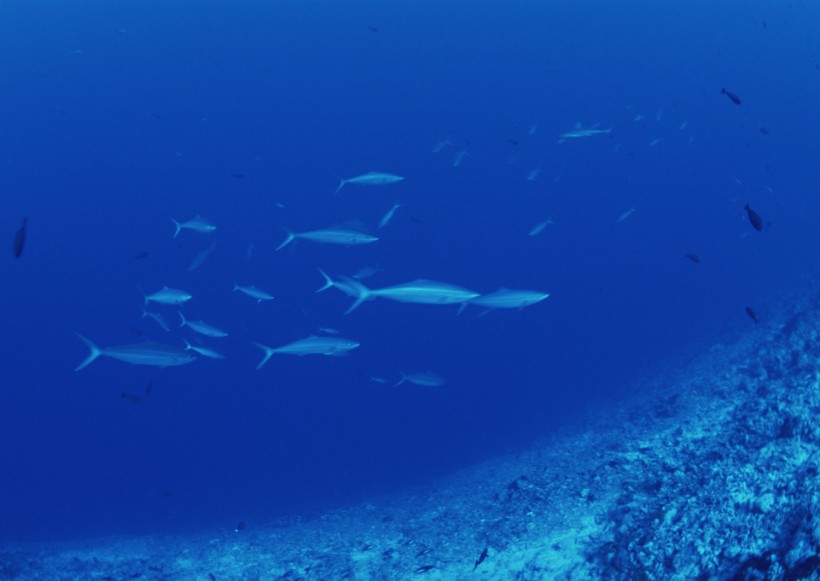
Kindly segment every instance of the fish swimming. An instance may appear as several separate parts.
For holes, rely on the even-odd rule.
[[[503,287],[493,293],[485,294],[470,300],[468,304],[473,304],[486,307],[490,309],[521,309],[535,304],[544,300],[550,296],[550,294],[537,291],[508,289]]]
[[[206,336],[216,338],[225,337],[229,334],[213,326],[202,321],[191,321],[186,319],[183,313],[180,310],[178,313],[181,319],[180,327],[186,326],[198,333]]]
[[[365,174],[355,177],[341,180],[335,192],[338,193],[346,184],[369,185],[385,185],[395,183],[404,180],[404,178],[393,174],[388,173],[371,171]]]
[[[257,300],[258,303],[268,300],[273,300],[274,296],[252,285],[250,286],[241,286],[235,283],[233,290],[235,291],[239,291]]]
[[[759,214],[750,208],[749,204],[746,204],[744,208],[746,210],[748,218],[754,229],[758,231],[762,231],[763,227],[763,223],[762,219]]]
[[[746,308],[745,306],[745,311],[748,317],[752,319],[756,325],[758,322],[758,318],[756,313],[752,308],[747,306]]]
[[[610,135],[613,128],[605,129],[596,129],[597,125],[589,129],[583,129],[581,123],[576,123],[576,126],[574,130],[566,132],[560,135],[559,144],[566,139],[577,138],[584,138],[599,135]]]
[[[417,279],[413,281],[379,289],[369,289],[357,280],[345,277],[339,282],[333,281],[326,276],[326,284],[321,290],[333,286],[354,297],[355,301],[344,314],[349,314],[365,301],[377,298],[383,298],[399,302],[423,304],[455,304],[464,303],[481,295],[470,290],[450,284],[424,279]]]
[[[555,224],[551,217],[546,220],[537,224],[532,228],[528,234],[530,236],[535,236],[539,234],[549,225]]]
[[[686,253],[684,256],[694,263],[700,263],[701,259],[699,255],[694,253]]]
[[[216,226],[212,223],[199,215],[185,222],[179,222],[172,218],[171,219],[174,224],[175,224],[176,228],[173,238],[177,238],[182,229],[186,229],[205,234],[211,233],[216,230]]]
[[[198,254],[197,255],[190,264],[187,269],[188,273],[198,268],[204,264],[208,259],[216,246],[216,241],[214,241],[208,248]]]
[[[282,346],[277,348],[272,348],[259,343],[254,344],[264,351],[264,356],[262,360],[255,369],[260,369],[269,359],[273,354],[287,354],[299,356],[312,355],[341,356],[347,354],[347,352],[360,346],[360,343],[349,339],[334,337],[310,335],[309,337]]]
[[[394,386],[399,386],[406,382],[421,386],[430,387],[442,386],[446,381],[440,376],[431,372],[422,372],[418,373],[407,374],[401,373],[402,377]]]
[[[143,293],[146,306],[150,302],[155,302],[160,304],[173,305],[179,305],[188,301],[192,298],[191,294],[185,291],[171,288],[164,286],[163,288],[149,295]]]
[[[214,359],[225,359],[225,356],[218,352],[211,349],[199,346],[194,346],[190,344],[187,340],[183,339],[186,345],[185,352],[191,350],[203,356]]]
[[[626,211],[620,215],[615,224],[619,224],[623,222],[631,216],[636,210],[635,208],[630,208],[630,209]]]
[[[170,328],[162,315],[158,313],[154,313],[143,309],[142,318],[148,317],[154,320],[164,331],[169,332]]]
[[[740,98],[734,93],[725,89],[726,88],[722,88],[721,90],[721,94],[723,94],[727,96],[735,105],[741,105],[742,102]]]
[[[26,234],[28,218],[24,217],[22,220],[22,223],[15,235],[13,242],[13,254],[16,259],[19,259],[21,257],[25,244],[26,238]]]
[[[165,367],[183,365],[192,362],[197,358],[181,349],[171,346],[150,342],[138,344],[117,346],[105,348],[100,348],[84,336],[76,334],[88,347],[91,353],[74,371],[78,371],[86,367],[100,356],[105,356],[132,364]]]
[[[286,238],[275,250],[280,250],[297,238],[309,240],[320,243],[344,245],[361,245],[375,242],[380,238],[361,232],[361,231],[344,228],[331,227],[317,230],[300,233],[289,232]]]
[[[385,227],[390,221],[393,217],[396,211],[401,205],[397,203],[389,210],[385,214],[380,221],[378,227],[380,229]]]

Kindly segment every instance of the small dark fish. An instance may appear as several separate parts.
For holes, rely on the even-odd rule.
[[[758,231],[762,231],[763,226],[763,222],[759,214],[752,210],[747,203],[744,208],[746,211],[749,219],[754,229]]]
[[[473,571],[475,571],[479,565],[483,563],[486,559],[488,555],[488,547],[485,547],[478,558],[475,562]]]
[[[171,491],[167,490],[165,490],[161,492],[160,496],[165,498],[169,497],[173,496],[172,495]]]
[[[379,31],[379,29],[375,27],[368,25],[367,28],[370,32],[374,33],[378,33]]]
[[[121,395],[122,399],[125,399],[133,403],[139,403],[142,399],[137,395],[125,392],[124,391]]]
[[[232,174],[232,177],[238,179],[243,179],[246,177],[245,174],[241,173],[236,173]]]
[[[686,253],[685,256],[687,258],[693,262],[696,263],[700,263],[701,259],[699,255],[694,253]]]
[[[435,568],[435,566],[433,565],[425,565],[417,568],[414,572],[415,574],[425,573]]]
[[[769,129],[764,126],[760,126],[759,128],[759,132],[764,135],[769,135],[770,133]]]
[[[758,322],[758,318],[756,313],[752,308],[747,306],[745,309],[746,314],[753,320],[756,325]]]
[[[762,23],[763,28],[766,29],[768,28],[767,21],[763,20]]]
[[[138,336],[142,336],[143,334],[142,330],[138,328],[134,327],[131,328],[131,333],[134,335]]]
[[[725,89],[726,88],[722,88],[721,90],[721,94],[725,94],[733,103],[737,105],[741,105],[742,102],[740,98],[734,93]]]
[[[27,223],[28,219],[25,216],[22,220],[22,223],[15,235],[13,245],[13,253],[16,259],[19,259],[22,254],[25,245],[26,237],[26,233]]]
[[[149,256],[149,252],[147,251],[142,251],[135,254],[134,258],[137,260],[145,259]]]
[[[157,120],[161,120],[162,118],[163,117],[159,114],[155,112],[150,113],[150,114],[153,118]]]
[[[235,532],[238,532],[244,530],[246,527],[246,523],[245,525],[244,521],[240,521],[236,526],[235,528]]]
[[[151,394],[153,389],[152,384],[152,382],[149,382],[144,391],[146,396]]]
[[[513,139],[509,139],[507,140],[511,145],[515,146],[519,145],[519,142],[517,140]]]
[[[417,553],[416,556],[417,558],[428,554],[432,552],[432,548],[426,547]]]

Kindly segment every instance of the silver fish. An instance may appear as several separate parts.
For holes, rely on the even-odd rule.
[[[421,386],[434,387],[442,385],[446,382],[441,376],[431,372],[423,372],[408,374],[401,373],[402,377],[394,386],[398,386],[406,382]]]
[[[321,243],[345,245],[359,245],[371,243],[377,241],[378,237],[372,236],[363,232],[351,229],[331,227],[317,230],[300,233],[296,233],[290,232],[286,238],[275,250],[280,250],[289,244],[295,239],[299,238]]]
[[[186,326],[198,333],[207,336],[216,338],[220,337],[224,337],[228,335],[227,333],[213,326],[202,321],[191,321],[186,319],[183,313],[180,310],[178,313],[180,317],[181,321],[180,327]]]
[[[266,300],[270,300],[274,299],[274,296],[252,285],[250,286],[241,286],[235,283],[233,290],[235,291],[239,291],[257,300],[257,302],[261,302]]]
[[[143,318],[148,317],[154,320],[164,331],[169,332],[170,328],[162,315],[158,313],[154,313],[143,309],[142,312],[143,312],[142,316]]]
[[[204,264],[208,259],[216,246],[216,241],[214,241],[207,249],[199,253],[193,260],[188,267],[186,271],[190,272],[198,268]]]
[[[172,218],[171,219],[174,224],[175,224],[176,228],[173,238],[176,238],[180,233],[183,228],[201,233],[211,233],[216,230],[216,226],[208,220],[198,215],[193,218],[185,222],[179,222]]]
[[[259,343],[255,343],[265,354],[262,360],[258,365],[256,369],[260,369],[268,360],[273,354],[287,354],[299,356],[312,355],[317,355],[338,356],[345,355],[347,352],[360,346],[358,342],[343,338],[312,335],[306,338],[276,348],[272,348]]]
[[[138,344],[100,348],[84,336],[77,334],[80,339],[89,347],[90,354],[74,371],[79,371],[101,356],[108,357],[136,365],[146,365],[160,367],[176,366],[190,363],[197,358],[181,349],[171,346],[150,342]]]
[[[152,302],[169,305],[179,305],[184,303],[191,299],[192,295],[185,291],[171,288],[164,286],[163,288],[149,295],[144,294],[143,292],[145,304]]]
[[[565,139],[574,138],[584,138],[599,135],[610,135],[613,128],[605,129],[598,129],[595,127],[588,129],[583,129],[580,123],[576,123],[576,127],[573,131],[569,131],[560,135],[559,143],[563,142]]]
[[[225,356],[218,352],[211,349],[199,346],[194,346],[190,344],[187,340],[183,339],[186,345],[185,349],[186,351],[191,350],[203,356],[214,359],[225,359]]]
[[[404,180],[404,178],[390,173],[372,171],[356,177],[340,180],[339,185],[335,191],[337,194],[346,184],[369,185],[383,185],[395,183]]]
[[[551,217],[544,221],[537,224],[532,228],[528,234],[530,236],[535,236],[539,234],[549,225],[554,224]]]
[[[430,304],[455,304],[464,303],[481,295],[470,290],[450,284],[424,279],[417,279],[413,281],[379,289],[369,289],[359,281],[349,278],[343,278],[341,282],[333,281],[323,273],[326,278],[326,284],[321,290],[333,286],[354,297],[355,301],[347,310],[345,314],[352,312],[363,302],[377,298],[382,298],[405,303]]]
[[[390,221],[393,217],[396,211],[401,205],[397,203],[390,209],[386,212],[380,221],[378,227],[380,229],[385,227]]]

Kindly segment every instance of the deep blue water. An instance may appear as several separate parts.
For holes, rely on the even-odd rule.
[[[430,481],[476,461],[521,447],[591,405],[601,405],[663,358],[753,325],[743,308],[753,306],[763,322],[780,292],[810,282],[818,273],[820,190],[820,8],[813,2],[431,2],[37,2],[6,0],[0,4],[0,219],[10,249],[0,254],[2,281],[0,368],[0,539],[37,539],[262,521],[278,514],[315,510]],[[166,332],[141,315],[142,295],[167,285],[193,293],[184,313],[226,329],[229,337],[201,341],[228,356],[173,368],[136,367],[105,357],[74,373],[87,351],[75,331],[106,347],[152,340],[179,346],[198,337],[186,328]],[[353,275],[365,266],[379,271],[363,283],[376,288],[425,277],[488,293],[502,286],[550,292],[548,300],[520,311],[430,306],[376,300],[344,316],[351,299],[334,289],[318,294],[320,267],[335,275]],[[345,358],[276,356],[257,372],[258,342],[278,346],[312,334],[323,326],[362,343]],[[382,238],[372,245],[344,247],[299,240],[275,253],[287,230],[311,230],[356,220]],[[373,170],[396,173],[406,180],[388,186],[335,188],[340,180]],[[446,379],[441,387],[393,386],[402,372],[433,371]],[[173,240],[174,223],[198,214],[218,225],[212,235],[186,231]],[[232,290],[235,281],[269,290],[277,299],[260,305]],[[10,243],[24,215],[29,218],[27,244],[16,261]],[[558,143],[577,123],[613,132]],[[215,240],[217,246],[203,267],[188,273],[189,262]],[[742,208],[748,203],[765,219],[763,232],[753,230]],[[397,202],[402,205],[386,228],[375,229],[382,215]],[[177,327],[176,308],[151,305]],[[555,222],[535,237],[527,232],[551,216]],[[742,97],[740,107],[720,93],[723,86]],[[446,138],[453,145],[431,153]],[[455,154],[469,152],[455,168]]]

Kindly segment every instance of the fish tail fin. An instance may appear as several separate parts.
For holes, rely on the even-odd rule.
[[[294,233],[289,231],[286,238],[275,250],[275,251],[279,251],[280,250],[292,242],[295,238],[296,237]]]
[[[343,179],[341,179],[339,184],[334,193],[338,193],[343,187],[347,182],[347,180]]]
[[[171,219],[173,223],[174,223],[176,228],[173,236],[174,240],[178,236],[180,232],[182,227],[181,223],[172,218]]]
[[[274,353],[275,351],[274,349],[265,345],[257,343],[253,343],[258,347],[263,350],[265,354],[263,358],[257,366],[256,369],[258,370],[262,368],[267,362]]]
[[[397,387],[403,384],[406,380],[406,375],[405,373],[400,371],[401,376],[400,380],[396,383],[395,382],[394,387]]]
[[[463,301],[460,305],[456,314],[456,316],[457,316],[461,315],[468,305],[468,301]]]
[[[138,289],[143,296],[144,298],[144,305],[146,305],[150,302],[148,296],[141,287],[138,286]],[[147,313],[143,308],[144,313],[143,317],[147,315]]]
[[[336,284],[326,272],[321,269],[318,269],[320,273],[323,277],[325,281],[324,285],[315,291],[317,293],[322,292],[336,285]]]
[[[188,340],[183,338],[183,340],[186,346],[185,347],[185,351],[193,349],[192,345],[190,344]]]
[[[90,351],[88,356],[80,365],[75,368],[75,371],[78,371],[86,367],[96,359],[102,354],[101,350],[92,342],[81,334],[77,333],[76,334],[88,347]]]
[[[343,313],[346,315],[350,313],[363,303],[365,301],[371,299],[371,291],[363,284],[361,282],[354,279],[347,279],[345,282],[345,288],[348,293],[355,297],[354,301],[348,309]]]
[[[181,328],[185,326],[187,322],[187,321],[182,312],[183,311],[178,311],[179,317],[180,315],[181,322],[179,327]]]

